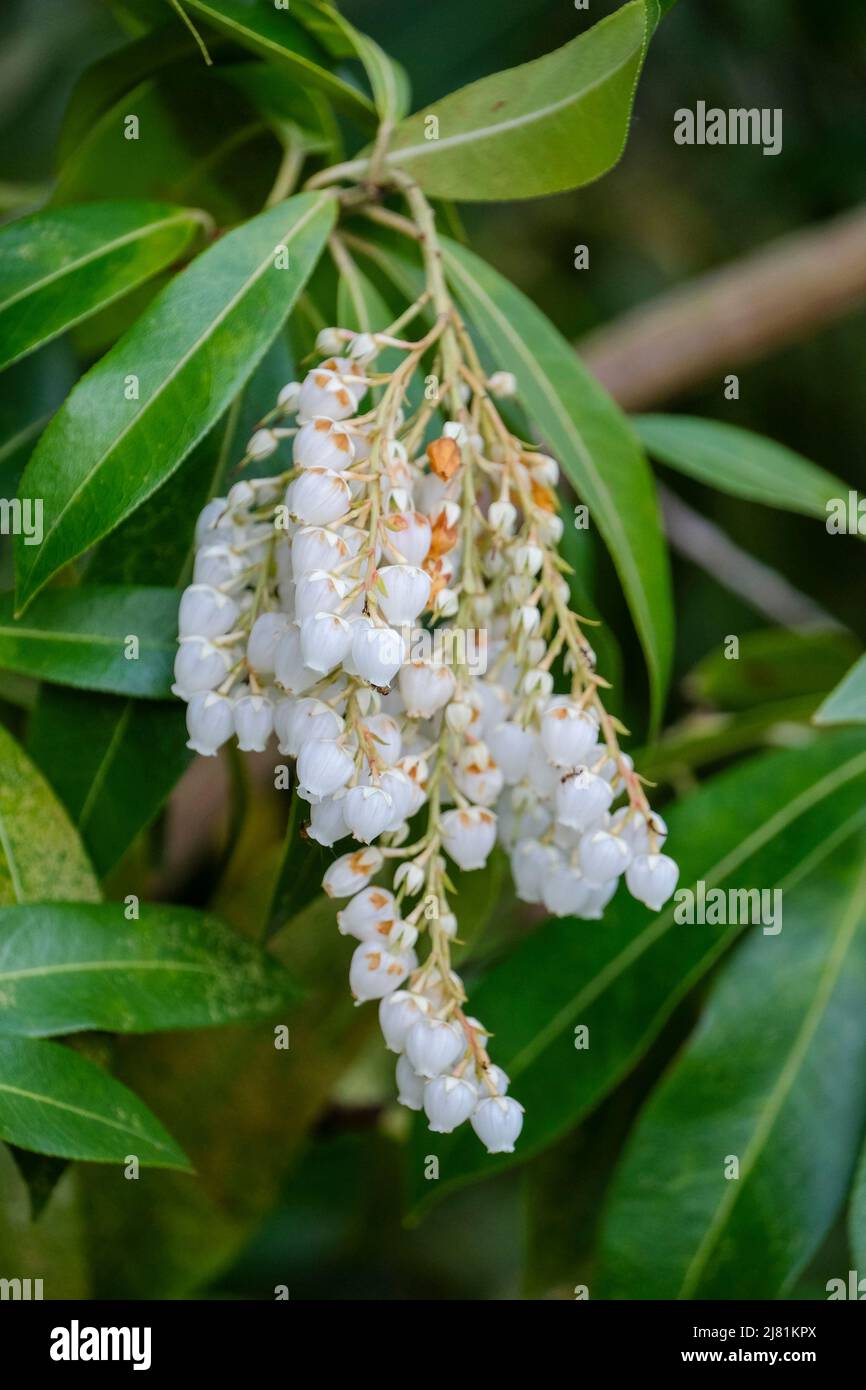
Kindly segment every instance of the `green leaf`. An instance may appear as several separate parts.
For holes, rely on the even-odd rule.
[[[419,111],[398,126],[389,145],[387,165],[413,177],[430,195],[462,201],[507,200],[545,195],[584,185],[598,178],[618,162],[626,143],[634,94],[657,5],[634,0],[555,51],[526,64],[484,78]],[[431,117],[438,121],[438,136],[430,138]]]
[[[312,903],[321,893],[322,879],[326,870],[335,857],[334,853],[302,835],[302,827],[310,815],[308,805],[297,793],[297,789],[293,785],[287,827],[274,871],[264,922],[265,936],[271,936]]]
[[[237,0],[184,0],[187,9],[208,22],[220,33],[260,56],[283,67],[302,85],[317,88],[325,92],[337,106],[369,125],[374,110],[373,105],[363,93],[329,70],[326,55],[286,9],[277,9],[267,0],[253,0],[249,5]]]
[[[133,201],[85,205],[64,209],[51,209],[17,221],[0,232],[0,370],[122,296],[183,255],[205,223],[201,213],[164,204]]]
[[[409,79],[403,67],[389,55],[371,38],[357,29],[332,5],[313,3],[308,0],[294,0],[293,11],[314,32],[317,24],[327,26],[321,31],[323,39],[339,35],[345,42],[336,46],[356,56],[362,64],[370,84],[376,110],[381,122],[389,126],[401,120],[409,109],[411,98]]]
[[[170,1029],[207,1028],[268,1018],[298,995],[287,971],[214,917],[182,907],[141,904],[139,918],[128,922],[121,903],[42,905],[0,908],[0,997],[3,1001],[3,1032],[39,1038],[93,1029],[107,1032],[136,1033]]]
[[[672,659],[673,617],[668,560],[652,476],[626,418],[582,366],[572,348],[539,310],[524,295],[472,253],[452,242],[445,242],[445,265],[456,295],[499,366],[516,374],[520,398],[582,500],[589,506],[591,523],[597,526],[613,558],[643,646],[650,675],[654,718],[660,717]]]
[[[866,880],[863,838],[858,837],[785,899],[783,931],[773,938],[755,932],[726,966],[713,989],[698,1030],[643,1111],[613,1186],[596,1295],[616,1299],[747,1299],[784,1297],[817,1249],[844,1200],[857,1155],[866,1107]]]
[[[0,595],[0,667],[62,685],[153,699],[169,698],[171,674],[176,651],[177,591],[169,589],[102,586],[54,589],[43,595],[22,620],[12,617],[12,595]],[[137,648],[127,640],[137,638]]]
[[[737,426],[691,416],[654,414],[634,417],[632,423],[649,455],[706,485],[733,496],[826,520],[829,501],[834,498],[847,498],[848,485],[787,447]]]
[[[848,1226],[850,1243],[855,1265],[860,1272],[866,1267],[866,1147],[864,1147],[855,1177],[851,1197]]]
[[[41,691],[29,727],[28,752],[49,779],[73,821],[101,878],[115,866],[136,836],[149,825],[194,757],[186,745],[184,710],[178,702],[160,703],[103,696],[73,689],[45,686]]]
[[[301,195],[264,213],[221,239],[169,284],[129,332],[79,383],[45,432],[22,478],[21,496],[44,499],[46,527],[42,545],[28,548],[19,535],[16,553],[19,612],[55,572],[109,532],[157,489],[221,415],[245,382],[279,330],[320,253],[333,220],[335,204],[331,196]],[[286,255],[289,267],[279,268]]]
[[[799,696],[824,694],[841,679],[860,651],[861,645],[854,635],[844,631],[796,632],[774,628],[747,633],[740,637],[737,658],[729,658],[721,651],[713,651],[703,658],[684,679],[685,690],[691,700],[735,710],[750,710],[756,705]]]
[[[866,656],[859,659],[821,705],[814,716],[814,722],[819,725],[828,725],[866,722]]]
[[[86,854],[76,832],[48,784],[7,730],[0,725],[0,904],[27,903],[36,900],[72,899],[92,902],[100,898],[99,888]]]
[[[91,1062],[70,1049],[48,1041],[0,1036],[0,1137],[25,1149],[71,1159],[120,1164],[134,1154],[142,1165],[192,1171],[185,1155],[149,1109],[128,1089]]]
[[[495,1034],[495,1058],[512,1079],[512,1092],[526,1107],[525,1129],[514,1156],[487,1156],[471,1132],[436,1137],[418,1126],[411,1154],[412,1201],[422,1208],[452,1187],[511,1166],[548,1146],[600,1102],[637,1062],[682,998],[719,958],[737,936],[737,926],[679,926],[674,919],[674,902],[652,917],[622,889],[607,909],[603,923],[551,921],[537,931],[472,992],[472,1010]],[[866,819],[866,734],[848,731],[816,738],[811,746],[764,755],[721,775],[665,813],[671,832],[667,849],[681,865],[680,885],[789,888]],[[434,1186],[424,1180],[423,1153],[440,1155],[440,1180]],[[574,1030],[579,1024],[589,1028],[590,1048],[576,1051]]]

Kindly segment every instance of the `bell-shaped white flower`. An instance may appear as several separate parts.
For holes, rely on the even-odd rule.
[[[491,504],[488,510],[488,522],[492,530],[501,536],[510,538],[514,533],[517,520],[517,508],[509,500],[497,500]]]
[[[418,1111],[422,1110],[425,1083],[424,1079],[418,1076],[405,1054],[398,1058],[396,1069],[397,1099],[400,1104],[411,1110]]]
[[[390,542],[393,548],[397,550],[405,563],[411,566],[421,566],[431,548],[432,530],[429,519],[422,512],[411,510],[389,515],[386,523]]]
[[[334,709],[317,699],[307,697],[299,700],[282,702],[275,715],[275,727],[279,741],[279,752],[293,757],[297,756],[302,746],[313,740],[332,740],[338,738],[343,729],[344,722]]]
[[[496,834],[496,817],[490,810],[480,807],[468,807],[448,811],[441,817],[442,843],[446,851],[462,870],[471,870],[484,867],[495,842]]]
[[[368,737],[372,739],[377,760],[383,764],[396,763],[401,755],[402,739],[399,725],[392,715],[385,712],[381,712],[367,717],[365,721],[365,729]],[[371,698],[373,692],[366,692]]]
[[[197,548],[216,543],[230,543],[233,535],[233,526],[225,497],[210,498],[198,515],[195,530],[195,544]]]
[[[303,469],[318,468],[341,472],[354,461],[354,444],[348,431],[338,425],[334,418],[318,415],[301,427],[294,439],[293,456],[295,465]]]
[[[462,1029],[455,1023],[436,1018],[422,1017],[408,1029],[404,1043],[406,1055],[416,1073],[426,1078],[432,1078],[450,1070],[465,1052],[466,1042]]]
[[[396,1053],[402,1053],[408,1032],[415,1022],[428,1013],[430,1009],[429,1001],[421,995],[412,991],[399,990],[383,999],[379,1009],[379,1022],[387,1048]]]
[[[248,442],[246,451],[249,458],[256,460],[265,460],[274,454],[279,444],[278,438],[271,430],[262,428],[256,431]]]
[[[576,830],[585,830],[610,807],[613,797],[610,785],[602,778],[583,767],[561,779],[556,790],[556,817],[562,824]]]
[[[238,605],[230,596],[208,585],[194,583],[183,592],[179,608],[178,629],[180,638],[195,636],[210,638],[222,636],[232,631],[239,615]]]
[[[632,856],[629,848],[622,838],[603,830],[590,830],[581,837],[579,848],[580,865],[585,878],[593,884],[600,885],[616,878],[626,871]]]
[[[356,412],[355,397],[345,384],[340,371],[323,365],[307,374],[301,386],[298,401],[298,413],[304,420],[311,421],[321,415],[331,421],[347,419]]]
[[[352,755],[336,740],[312,740],[300,749],[297,760],[297,771],[299,782],[303,789],[315,796],[329,796],[347,784],[352,774],[354,765]]]
[[[522,1130],[524,1110],[522,1106],[512,1098],[507,1096],[496,1096],[481,1100],[471,1118],[472,1127],[489,1154],[514,1152],[515,1143]]]
[[[371,878],[381,868],[383,861],[381,852],[374,847],[366,847],[343,855],[331,864],[324,875],[322,885],[324,891],[330,897],[340,898],[353,896],[368,885]]]
[[[523,780],[526,775],[535,744],[535,739],[530,731],[511,721],[504,721],[494,727],[486,737],[487,744],[496,763],[499,767],[506,783],[515,784]]]
[[[456,679],[451,669],[434,661],[414,660],[405,663],[400,670],[399,687],[409,717],[429,718],[450,701],[456,686]]]
[[[301,624],[307,619],[321,613],[333,613],[340,607],[348,587],[345,581],[325,571],[312,571],[301,576],[295,586],[294,599],[294,608],[296,620]]]
[[[218,587],[236,578],[244,568],[246,562],[244,558],[228,545],[223,543],[217,543],[203,546],[197,550],[193,570],[193,583]]]
[[[234,726],[237,737],[238,747],[241,751],[265,751],[267,743],[274,726],[274,714],[272,701],[261,694],[245,693],[234,701]]]
[[[334,531],[324,527],[303,526],[293,535],[291,545],[292,571],[296,581],[303,575],[316,571],[330,572],[349,557],[349,549],[342,537]]]
[[[423,1104],[429,1123],[429,1129],[436,1133],[450,1133],[470,1118],[478,1103],[478,1092],[471,1081],[453,1076],[439,1076],[427,1081],[424,1090]]]
[[[542,902],[544,881],[551,869],[559,863],[559,854],[549,845],[542,844],[533,839],[524,839],[516,844],[511,855],[511,864],[517,895],[522,901],[534,904]]]
[[[288,694],[302,694],[319,679],[319,674],[306,666],[302,658],[300,632],[296,624],[291,624],[279,639],[276,646],[274,659],[276,683]]]
[[[189,699],[194,693],[212,690],[224,680],[231,665],[231,654],[225,649],[214,645],[206,638],[193,637],[182,639],[179,645],[174,664],[175,681],[171,690],[182,699]]]
[[[455,774],[455,782],[464,795],[477,806],[488,806],[493,805],[501,793],[504,783],[503,775],[490,754],[486,744],[479,741],[462,749],[458,758],[458,764]]]
[[[668,831],[666,823],[658,813],[652,812],[648,821],[645,815],[629,806],[625,806],[613,814],[611,828],[616,830],[626,842],[634,855],[645,854],[660,851],[667,839]],[[653,843],[649,843],[651,834]]]
[[[234,728],[232,701],[228,697],[209,691],[192,694],[187,706],[186,720],[189,737],[186,746],[204,756],[214,756],[217,751],[232,735]]]
[[[583,920],[601,920],[608,904],[615,894],[619,885],[620,879],[615,877],[602,884],[592,884],[587,881],[587,892],[580,910],[576,915]]]
[[[478,1090],[479,1098],[483,1099],[494,1093],[503,1097],[507,1092],[510,1084],[510,1079],[503,1069],[492,1063],[484,1069],[483,1075],[479,1074]],[[486,1075],[487,1081],[482,1078]]]
[[[596,743],[598,731],[597,722],[589,713],[566,700],[556,700],[544,713],[541,720],[541,739],[548,758],[554,765],[564,768],[576,768],[584,762],[589,751]]]
[[[427,604],[431,588],[431,577],[421,568],[411,565],[390,565],[378,570],[379,586],[375,595],[382,613],[388,623],[396,626],[413,623]]]
[[[307,469],[288,486],[285,502],[290,514],[306,525],[326,525],[338,522],[351,508],[351,491],[345,479],[335,469],[324,467],[312,467]]]
[[[353,624],[351,653],[352,665],[359,676],[378,689],[386,689],[390,686],[405,657],[405,643],[400,633],[389,627],[376,627],[362,619]]]
[[[675,861],[666,854],[637,854],[626,871],[626,882],[630,893],[638,900],[654,911],[658,911],[671,896],[676,888],[679,876],[679,869]]]
[[[580,915],[588,896],[589,887],[579,868],[561,859],[549,869],[541,885],[543,906],[553,915],[560,917]]]
[[[325,797],[310,805],[311,820],[307,828],[307,837],[326,847],[330,847],[349,834],[343,814],[343,797]]]
[[[330,612],[321,612],[305,618],[301,625],[301,656],[304,663],[309,669],[325,674],[331,671],[340,664],[350,648],[352,637],[351,625],[338,615]]]
[[[351,834],[362,843],[370,843],[391,826],[393,804],[390,796],[382,787],[374,785],[358,785],[349,789],[345,795],[344,818]]]
[[[382,998],[397,989],[407,977],[414,964],[414,953],[395,954],[374,942],[361,942],[354,951],[350,965],[349,977],[351,990],[358,1002]]]
[[[357,892],[341,911],[337,913],[338,930],[344,935],[351,935],[360,940],[383,940],[388,938],[395,924],[399,919],[399,912],[392,892],[374,884]]]
[[[249,667],[260,677],[268,678],[274,675],[276,650],[279,640],[289,628],[291,620],[287,614],[280,612],[265,612],[258,616],[252,626],[248,640],[246,657]]]

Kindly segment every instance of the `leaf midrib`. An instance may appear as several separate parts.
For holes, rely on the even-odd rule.
[[[145,971],[163,970],[210,975],[217,979],[222,978],[214,965],[180,961],[167,958],[158,960],[134,959],[108,959],[96,961],[80,961],[22,968],[10,971],[0,970],[0,985],[12,981],[68,974],[95,973],[118,971],[127,972],[138,970]]]
[[[176,1162],[177,1153],[165,1144],[142,1131],[99,1114],[57,1099],[48,1095],[13,1086],[0,1080],[0,1091],[53,1107],[85,1119],[90,1120],[142,1141],[161,1152],[172,1155]]]
[[[864,866],[851,900],[841,918],[836,939],[819,976],[813,1000],[805,1014],[776,1082],[771,1091],[740,1164],[740,1181],[727,1184],[705,1234],[685,1271],[677,1298],[686,1299],[690,1297],[705,1268],[724,1226],[771,1135],[778,1116],[796,1080],[797,1075],[831,998],[866,905],[866,866]]]

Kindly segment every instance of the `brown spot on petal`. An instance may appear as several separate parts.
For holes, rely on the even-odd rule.
[[[333,442],[338,450],[345,453],[349,452],[351,448],[351,442],[349,436],[344,433],[338,433],[334,435]]]
[[[367,957],[367,969],[372,972],[378,970],[381,964],[382,958],[381,952],[375,951],[369,953]]]
[[[327,432],[332,428],[332,423],[330,420],[323,417],[317,417],[314,422],[314,430],[321,432]],[[321,385],[326,384],[327,379],[325,379],[325,383],[317,380],[317,385]]]
[[[454,439],[444,436],[433,441],[427,446],[426,453],[434,474],[442,480],[447,481],[452,478],[460,466],[461,460],[459,447]]]
[[[555,495],[550,488],[534,478],[531,481],[531,497],[536,506],[540,509],[552,513],[558,509]]]

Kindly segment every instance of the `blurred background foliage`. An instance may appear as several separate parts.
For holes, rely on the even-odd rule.
[[[212,1249],[189,1249],[200,1228],[186,1229],[188,1179],[146,1174],[132,1203],[125,1183],[113,1211],[104,1189],[120,1179],[105,1167],[85,1172],[83,1208],[75,1204],[68,1176],[53,1193],[51,1227],[24,1237],[27,1197],[19,1176],[4,1162],[1,1234],[31,1252],[37,1275],[48,1260],[55,1294],[178,1296],[203,1279],[212,1297],[272,1297],[274,1285],[288,1285],[292,1298],[450,1298],[565,1297],[590,1275],[592,1240],[606,1182],[636,1107],[694,1017],[695,999],[682,1008],[636,1074],[580,1129],[519,1170],[452,1195],[414,1229],[401,1227],[401,1117],[380,1105],[389,1088],[389,1058],[363,1045],[370,1019],[341,1034],[345,1057],[327,1064],[329,1031],[346,1008],[341,944],[315,913],[286,948],[287,963],[317,972],[320,985],[299,1025],[312,1037],[316,1127],[305,1139],[301,1115],[295,1137],[271,1123],[266,1064],[214,1036],[189,1038],[183,1075],[174,1058],[159,1081],[182,1111],[206,1088],[223,1095],[210,1140],[215,1149],[241,1107],[264,1146],[289,1145],[295,1164],[285,1179],[287,1152],[254,1159],[223,1208],[224,1229],[212,1231]],[[776,238],[838,214],[866,199],[863,152],[866,13],[861,0],[815,6],[812,0],[682,0],[653,41],[626,153],[616,171],[598,184],[551,199],[464,209],[464,223],[473,246],[535,300],[576,341],[618,315]],[[715,378],[675,399],[651,403],[742,425],[787,444],[857,487],[864,487],[866,310],[854,310],[758,362],[724,364]],[[81,70],[125,41],[109,5],[91,0],[7,0],[0,15],[0,212],[16,216],[39,202],[54,177],[54,150],[66,101]],[[471,79],[543,54],[617,6],[616,0],[593,0],[588,15],[565,0],[449,0],[344,0],[343,11],[402,61],[412,75],[416,108]],[[860,547],[835,543],[815,521],[736,500],[658,468],[673,490],[859,637],[866,640]],[[713,661],[726,635],[763,630],[767,617],[689,562],[675,557],[678,634],[673,715],[713,697]],[[767,158],[755,147],[685,148],[673,142],[673,111],[700,100],[710,105],[780,107],[784,114],[784,152]],[[65,395],[75,375],[65,339],[0,379],[0,426],[9,402],[27,388],[46,416]],[[243,854],[262,845],[252,825],[238,847],[216,907],[242,928],[253,916]],[[623,641],[626,673],[642,669],[608,561],[598,555],[597,601]],[[821,1297],[826,1272],[843,1268],[844,1245],[835,1231],[794,1294]],[[118,1044],[117,1073],[133,1082],[139,1045]],[[740,400],[725,400],[722,379],[729,370],[740,374]],[[801,666],[781,696],[810,694]],[[844,644],[823,690],[844,670],[853,648]],[[574,246],[590,247],[590,270],[573,269]],[[124,891],[135,891],[135,855],[122,865]],[[509,920],[500,920],[491,944],[494,954],[509,934]],[[25,439],[0,451],[1,477]],[[99,1187],[98,1219],[87,1220],[88,1195]],[[266,1218],[256,1205],[263,1192],[273,1204]],[[156,1107],[173,1128],[169,1098]],[[219,863],[207,862],[198,873],[212,879]],[[194,879],[182,891],[193,902],[199,890]],[[761,686],[759,637],[754,690]],[[224,1072],[206,1058],[215,1046]]]

